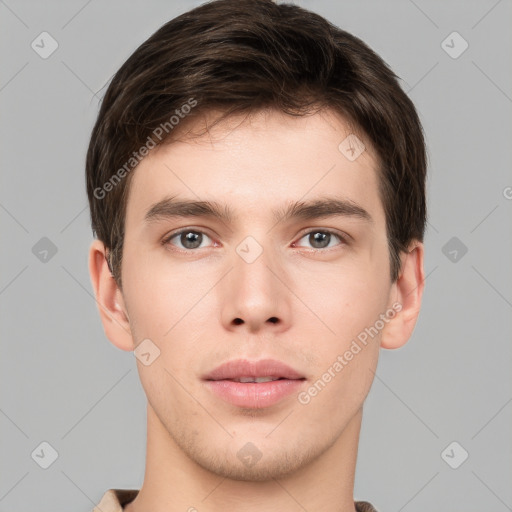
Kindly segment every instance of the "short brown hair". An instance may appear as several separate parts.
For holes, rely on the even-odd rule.
[[[274,108],[291,115],[305,115],[324,108],[338,112],[369,139],[379,161],[379,193],[386,215],[386,227],[390,258],[390,275],[392,283],[400,276],[400,252],[406,251],[413,240],[423,241],[426,219],[425,183],[427,162],[422,126],[413,104],[398,83],[397,77],[382,59],[358,38],[335,26],[319,15],[293,4],[278,4],[270,0],[213,0],[170,20],[139,46],[115,74],[105,94],[91,137],[86,159],[86,180],[93,232],[105,245],[112,274],[120,287],[126,204],[132,170],[140,160],[140,151],[146,146],[172,141],[174,124],[188,112],[187,119],[218,108],[223,113],[215,124],[230,115]],[[155,141],[155,132],[163,134]]]

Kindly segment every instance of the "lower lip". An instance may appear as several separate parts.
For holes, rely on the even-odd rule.
[[[304,379],[282,379],[280,380],[257,383],[243,383],[226,380],[206,381],[207,386],[216,394],[223,399],[235,406],[247,408],[263,408],[271,406],[277,403],[285,397],[297,391],[302,386],[305,381]]]

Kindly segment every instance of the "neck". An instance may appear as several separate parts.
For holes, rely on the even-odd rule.
[[[147,450],[144,482],[135,500],[125,506],[125,512],[184,512],[218,512],[226,510],[236,510],[240,512],[252,512],[269,511],[290,512],[300,510],[321,510],[325,512],[355,512],[353,492],[357,450],[362,417],[362,408],[357,412],[334,443],[318,457],[298,470],[281,478],[259,481],[243,481],[226,478],[208,471],[189,458],[174,441],[149,404],[147,411]]]

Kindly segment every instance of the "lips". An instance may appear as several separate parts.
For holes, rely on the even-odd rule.
[[[226,362],[215,369],[204,377],[205,380],[215,381],[224,380],[229,380],[237,382],[263,382],[284,379],[292,380],[305,379],[305,377],[291,367],[277,360],[271,359],[265,359],[257,361],[251,361],[243,359],[239,359]]]
[[[216,396],[236,407],[251,409],[262,409],[276,405],[294,393],[298,392],[304,387],[306,378],[297,371],[282,362],[271,359],[256,361],[240,360],[227,361],[204,377],[204,385]]]

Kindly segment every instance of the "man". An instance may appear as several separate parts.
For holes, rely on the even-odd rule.
[[[419,313],[424,284],[423,237],[426,220],[426,159],[422,130],[416,111],[386,64],[363,42],[303,8],[263,0],[217,0],[198,7],[165,24],[133,53],[114,77],[103,100],[87,154],[87,187],[95,239],[90,248],[89,270],[106,336],[118,349],[133,351],[147,400],[147,446],[145,478],[141,489],[108,489],[95,510],[136,512],[213,511],[375,511],[370,502],[354,501],[353,488],[363,404],[373,381],[380,348],[401,348],[411,336]]]

